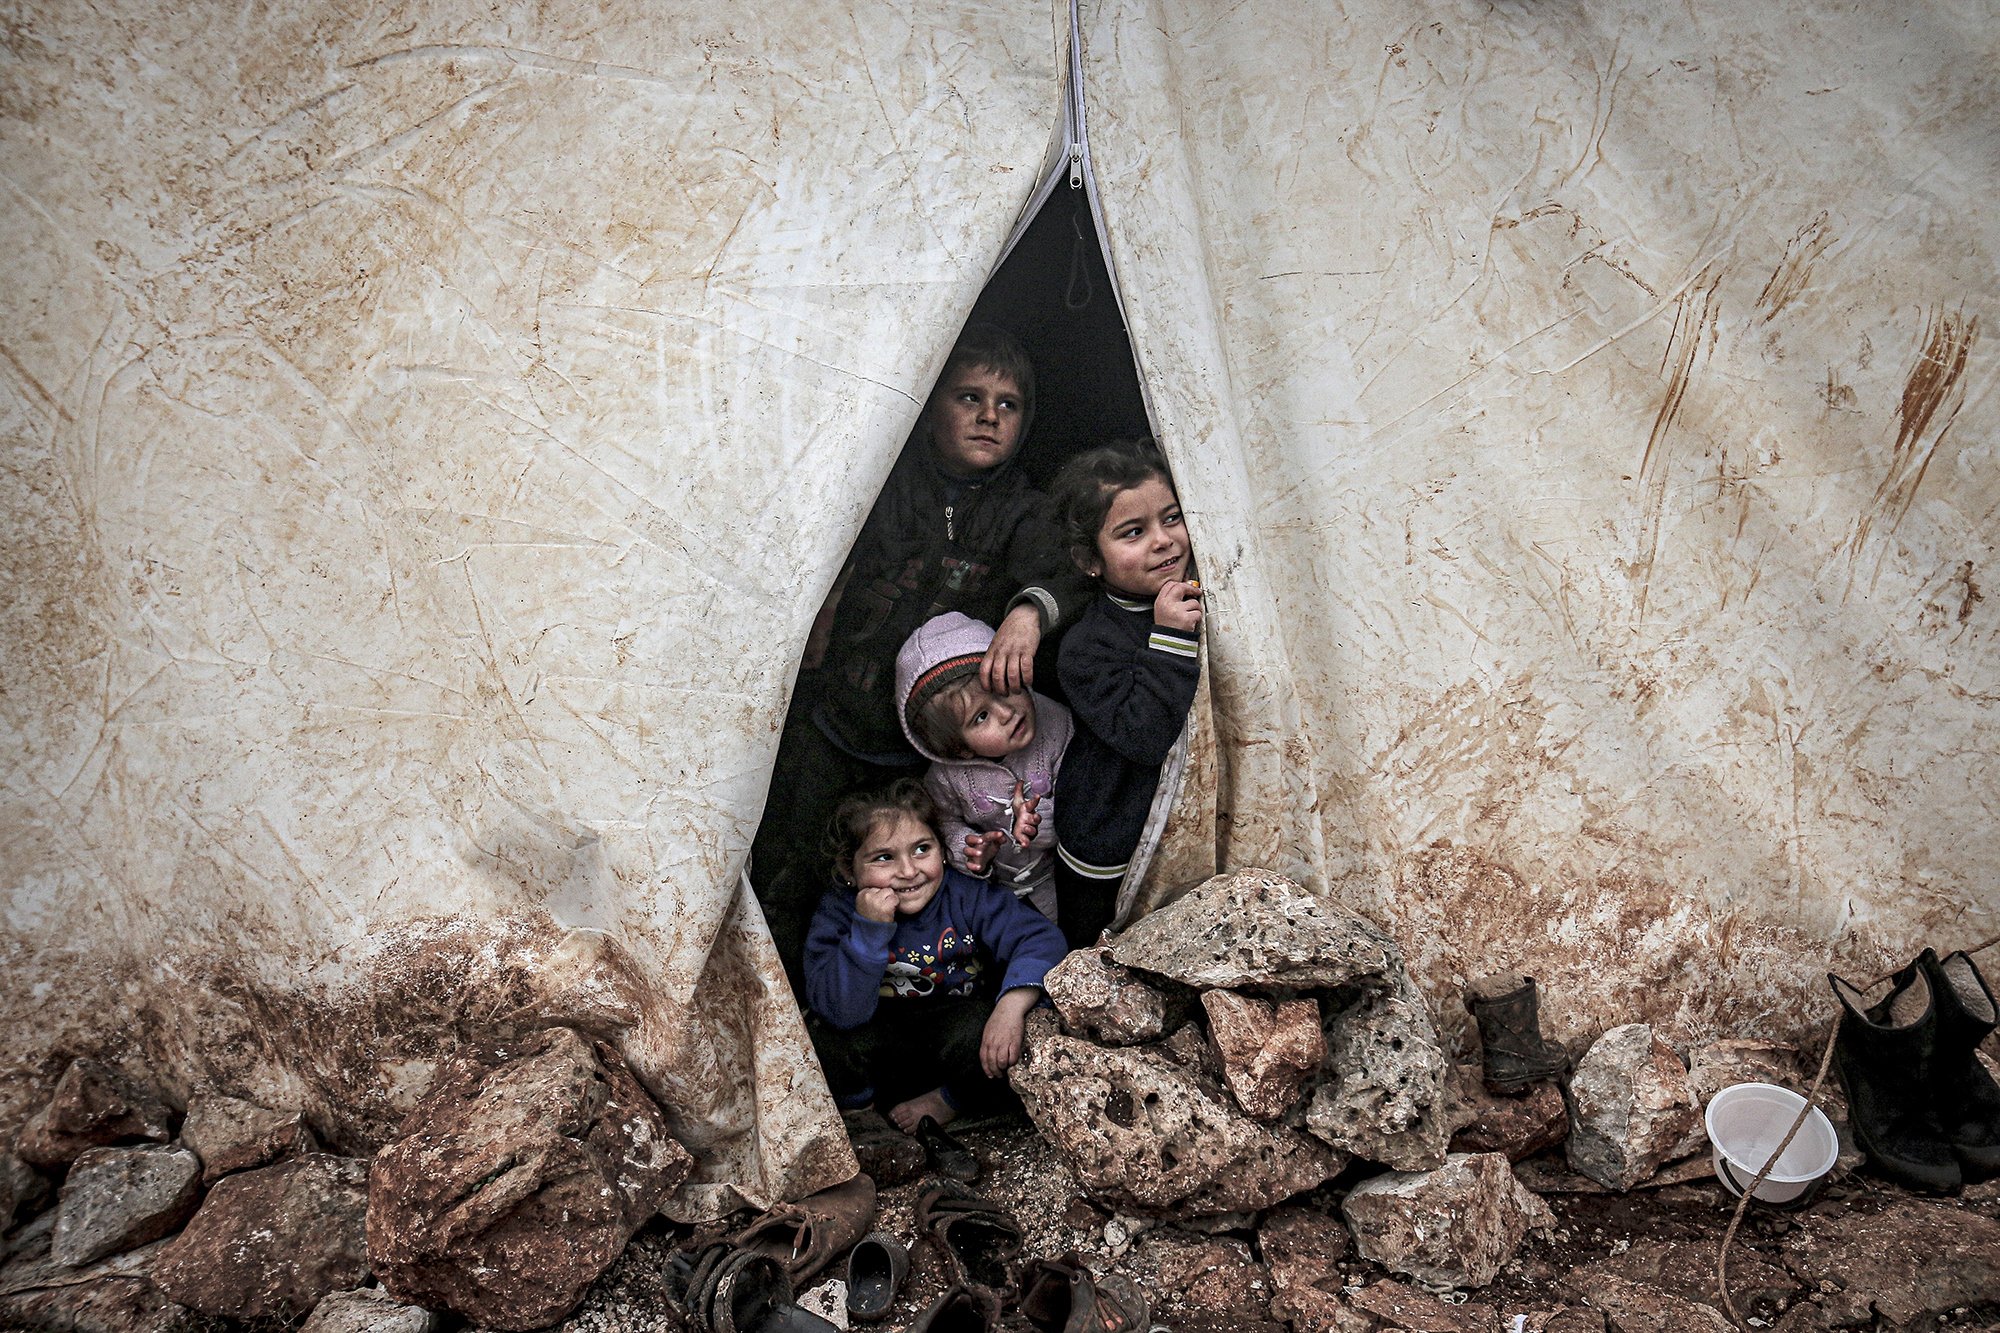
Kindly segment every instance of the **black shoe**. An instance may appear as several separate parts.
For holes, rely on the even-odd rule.
[[[1932,1081],[1938,1016],[1933,989],[1919,959],[1895,974],[1890,994],[1871,1006],[1855,987],[1829,972],[1828,979],[1842,1007],[1833,1063],[1848,1096],[1851,1129],[1873,1166],[1884,1175],[1920,1192],[1950,1192],[1962,1184],[1962,1171],[1940,1127]]]
[[[1477,980],[1468,988],[1467,1004],[1477,1022],[1484,1052],[1484,1083],[1496,1095],[1516,1095],[1535,1082],[1560,1075],[1571,1067],[1567,1052],[1558,1044],[1545,1040],[1539,1032],[1538,995],[1534,979],[1517,974],[1502,974]]]
[[[1978,1059],[1977,1049],[1996,1026],[1996,1000],[1970,957],[1960,951],[1940,960],[1928,948],[1918,960],[1934,991],[1936,1002],[1936,1050],[1931,1088],[1937,1100],[1941,1127],[1968,1183],[2000,1175],[2000,1088]]]
[[[973,1152],[948,1133],[931,1116],[924,1116],[919,1122],[914,1138],[922,1145],[931,1169],[947,1179],[969,1184],[977,1181],[980,1175],[980,1164]]]

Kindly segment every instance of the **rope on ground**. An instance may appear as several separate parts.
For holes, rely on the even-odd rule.
[[[1717,1259],[1717,1282],[1725,1310],[1733,1326],[1740,1330],[1748,1327],[1733,1305],[1727,1279],[1727,1260],[1729,1249],[1756,1189],[1765,1179],[1817,1105],[1817,1098],[1831,1065],[1840,1027],[1837,1018],[1828,1037],[1818,1071],[1806,1094],[1804,1103],[1787,1132],[1751,1182],[1743,1188],[1718,1250]],[[1982,952],[2000,943],[2000,934],[1964,951],[1968,956]],[[1876,977],[1860,989],[1865,991],[1893,977],[1894,971]]]

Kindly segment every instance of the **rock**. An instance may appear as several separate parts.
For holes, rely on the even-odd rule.
[[[51,1250],[57,1214],[51,1209],[27,1223],[12,1235],[13,1251],[0,1276],[0,1329],[60,1330],[64,1333],[211,1333],[215,1322],[168,1300],[147,1277],[150,1265],[165,1245],[160,1242],[76,1268],[55,1263]]]
[[[1854,1212],[1801,1214],[1801,1225],[1784,1239],[1786,1264],[1799,1278],[1818,1287],[1833,1324],[1867,1324],[1877,1312],[1893,1327],[1906,1327],[1964,1306],[2000,1302],[2000,1221],[1949,1204],[1900,1199],[1875,1215]]]
[[[153,1270],[154,1281],[175,1301],[206,1314],[243,1319],[297,1319],[307,1315],[327,1293],[359,1286],[370,1273],[363,1223],[367,1207],[368,1162],[324,1154],[312,1154],[226,1177],[213,1187],[184,1231],[165,1247]]]
[[[1707,1305],[1720,1313],[1724,1308],[1716,1281],[1716,1251],[1714,1245],[1641,1239],[1623,1253],[1576,1267],[1566,1281],[1581,1293],[1597,1275],[1608,1275],[1625,1281],[1652,1286]],[[1793,1300],[1805,1294],[1801,1283],[1786,1271],[1766,1261],[1752,1249],[1740,1244],[1732,1248],[1728,1268],[1732,1298],[1741,1311],[1756,1302],[1776,1303]]]
[[[1701,1109],[1724,1087],[1747,1082],[1770,1083],[1803,1094],[1810,1080],[1800,1078],[1797,1047],[1763,1040],[1732,1039],[1706,1043],[1690,1051],[1687,1079],[1694,1104]],[[1708,1142],[1704,1122],[1699,1118],[1667,1155],[1670,1160],[1706,1150]]]
[[[333,1293],[322,1299],[298,1333],[434,1333],[441,1323],[435,1314],[418,1306],[401,1303],[380,1288],[357,1288]]]
[[[1345,1280],[1337,1264],[1349,1248],[1349,1233],[1339,1221],[1321,1211],[1297,1204],[1285,1204],[1269,1212],[1258,1232],[1259,1248],[1270,1273],[1272,1286],[1271,1315],[1288,1321],[1300,1332],[1338,1327],[1337,1317],[1346,1311],[1339,1297]]]
[[[1570,1080],[1574,1123],[1565,1149],[1572,1168],[1612,1190],[1628,1190],[1648,1178],[1666,1161],[1699,1118],[1681,1061],[1648,1025],[1635,1023],[1609,1029],[1579,1062]]]
[[[0,1233],[11,1229],[15,1222],[24,1218],[45,1201],[52,1192],[48,1178],[11,1151],[0,1152]]]
[[[1491,1333],[1496,1321],[1495,1311],[1490,1307],[1469,1303],[1454,1307],[1419,1289],[1392,1279],[1383,1279],[1346,1295],[1348,1306],[1382,1319],[1389,1328],[1417,1333]]]
[[[1500,1152],[1516,1163],[1561,1142],[1569,1132],[1568,1110],[1558,1087],[1549,1082],[1536,1083],[1522,1096],[1500,1097],[1485,1089],[1478,1066],[1456,1065],[1451,1076],[1453,1092],[1469,1121],[1453,1135],[1449,1149],[1459,1152]]]
[[[1382,984],[1396,952],[1393,942],[1377,927],[1336,903],[1316,897],[1288,879],[1266,870],[1246,870],[1215,876],[1182,897],[1141,919],[1114,941],[1110,951],[1114,962],[1170,978],[1197,989],[1296,990]]]
[[[65,1166],[88,1148],[140,1141],[164,1142],[172,1137],[169,1109],[154,1095],[97,1061],[77,1058],[63,1072],[48,1102],[20,1128],[15,1151],[30,1165],[51,1169]]]
[[[52,1257],[57,1264],[73,1267],[158,1240],[177,1229],[193,1214],[200,1199],[200,1162],[192,1152],[178,1147],[147,1145],[136,1148],[90,1148],[75,1158],[61,1187],[52,1242]]]
[[[450,1308],[497,1330],[539,1329],[566,1314],[691,1168],[692,1157],[670,1136],[663,1114],[612,1049],[566,1028],[549,1028],[520,1045],[447,1068],[402,1126],[402,1136],[379,1151],[370,1174],[367,1231],[370,1255],[383,1286],[399,1299],[433,1308]]]
[[[1603,1272],[1582,1273],[1571,1286],[1603,1314],[1611,1326],[1621,1333],[1737,1333],[1733,1325],[1717,1309],[1648,1284],[1635,1282]]]
[[[1239,1239],[1195,1236],[1172,1227],[1149,1233],[1138,1245],[1139,1252],[1152,1261],[1160,1287],[1177,1295],[1179,1308],[1260,1319],[1268,1314],[1270,1273],[1253,1255],[1249,1246]]]
[[[1527,1232],[1554,1224],[1545,1204],[1518,1184],[1505,1157],[1499,1154],[1451,1154],[1440,1169],[1416,1173],[1393,1172],[1360,1182],[1344,1198],[1340,1208],[1363,1257],[1431,1286],[1477,1288],[1490,1283],[1513,1254]]]
[[[1392,990],[1367,994],[1327,1018],[1327,1056],[1306,1117],[1308,1131],[1333,1146],[1399,1170],[1429,1170],[1444,1163],[1451,1134],[1462,1119],[1447,1092],[1448,1064],[1427,1007],[1399,961],[1392,961],[1385,972]]]
[[[1088,1037],[1105,1045],[1130,1045],[1156,1040],[1186,1020],[1189,1006],[1184,998],[1173,996],[1110,960],[1109,949],[1099,946],[1073,951],[1044,977],[1043,986],[1069,1034]]]
[[[274,1111],[237,1098],[210,1094],[191,1097],[181,1131],[181,1142],[201,1158],[203,1182],[211,1184],[231,1172],[262,1166],[281,1159],[320,1151],[319,1142],[298,1111]]]
[[[1200,997],[1209,1021],[1209,1036],[1223,1071],[1223,1081],[1246,1112],[1259,1120],[1276,1120],[1301,1099],[1305,1088],[1317,1072],[1327,1052],[1317,1003],[1310,997],[1272,1003],[1231,991],[1211,990]]]
[[[1528,1313],[1525,1317],[1521,1333],[1605,1333],[1606,1325],[1602,1312],[1588,1307],[1568,1307],[1559,1310]]]
[[[1264,1126],[1242,1114],[1219,1085],[1145,1047],[1109,1048],[1062,1035],[1050,1015],[1038,1013],[1030,1017],[1023,1060],[1011,1071],[1010,1080],[1036,1125],[1095,1199],[1114,1208],[1185,1215],[1264,1208],[1318,1184],[1341,1170],[1346,1158],[1302,1133],[1283,1126]]]

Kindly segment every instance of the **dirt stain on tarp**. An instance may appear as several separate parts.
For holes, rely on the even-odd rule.
[[[1895,532],[1907,514],[1944,439],[1965,399],[1964,376],[1979,330],[1979,319],[1961,311],[1933,311],[1928,317],[1921,351],[1907,376],[1897,411],[1898,429],[1887,470],[1865,510],[1856,521],[1848,546],[1850,559],[1859,557],[1874,530],[1887,519],[1888,532]]]
[[[1643,451],[1638,476],[1642,492],[1641,555],[1636,567],[1640,585],[1637,600],[1637,619],[1644,618],[1659,552],[1667,491],[1668,457],[1663,445],[1679,419],[1700,353],[1713,349],[1717,334],[1717,294],[1723,277],[1718,271],[1690,285],[1677,301],[1674,324],[1662,357],[1661,370],[1668,384]]]
[[[1764,311],[1764,321],[1769,322],[1803,292],[1811,277],[1813,265],[1833,241],[1826,214],[1822,212],[1792,237],[1783,256],[1757,299],[1757,306]]]

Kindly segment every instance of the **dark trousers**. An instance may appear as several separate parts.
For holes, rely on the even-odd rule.
[[[787,719],[773,770],[763,818],[753,841],[750,874],[753,887],[796,996],[804,996],[802,963],[806,934],[822,894],[832,881],[832,864],[826,848],[832,814],[842,799],[855,792],[879,789],[898,778],[921,775],[924,765],[920,759],[899,767],[872,764],[847,754],[825,737],[804,708],[795,708]]]
[[[1113,919],[1120,879],[1094,879],[1079,875],[1058,857],[1054,860],[1053,875],[1057,904],[1057,923],[1070,950],[1092,947]]]
[[[979,1063],[984,1027],[994,1005],[990,997],[883,998],[869,1023],[843,1032],[816,1014],[808,1014],[808,1030],[830,1089],[843,1110],[873,1102],[884,1109],[942,1086],[950,1102],[960,1110],[984,1109],[1008,1096],[1004,1083],[986,1077]]]

